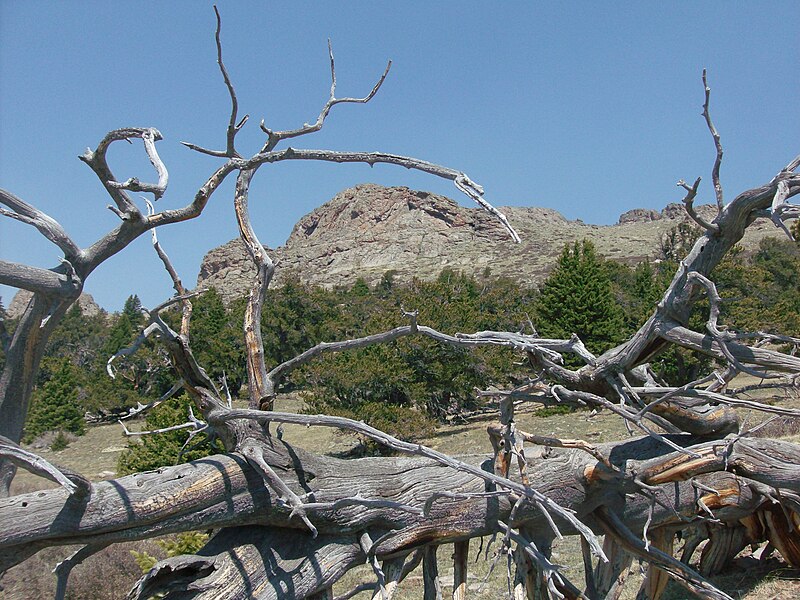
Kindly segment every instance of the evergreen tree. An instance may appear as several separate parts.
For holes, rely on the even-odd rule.
[[[50,379],[35,393],[25,430],[25,440],[30,441],[43,432],[60,430],[82,435],[85,430],[83,415],[78,402],[78,388],[75,368],[67,358],[60,358],[58,362],[58,367],[54,370]]]
[[[624,326],[622,312],[613,295],[611,281],[603,259],[598,256],[592,243],[586,239],[571,246],[566,245],[555,268],[543,285],[536,303],[537,325],[540,335],[547,337],[569,338],[573,333],[578,335],[590,351],[598,353],[621,341],[624,335]]]
[[[134,294],[127,298],[123,308],[122,314],[126,316],[131,324],[134,330],[138,330],[144,321],[144,316],[142,310],[142,305],[138,295]]]
[[[224,375],[233,394],[245,383],[246,373],[246,363],[243,333],[243,316],[238,319],[236,314],[226,308],[220,295],[214,287],[194,300],[190,332],[192,349],[198,362],[213,380],[221,381]]]
[[[121,349],[129,346],[133,341],[137,334],[134,324],[131,320],[129,315],[123,312],[116,319],[109,329],[106,340],[103,346],[102,353],[105,357],[109,357],[115,354]]]

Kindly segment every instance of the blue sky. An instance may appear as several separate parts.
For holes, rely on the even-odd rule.
[[[659,208],[682,197],[674,182],[704,176],[700,199],[712,202],[713,144],[700,114],[703,94],[699,75],[706,66],[712,90],[712,115],[726,151],[721,178],[729,201],[738,192],[766,181],[800,151],[799,79],[800,40],[795,25],[796,3],[673,2],[603,3],[587,2],[220,2],[225,60],[238,92],[241,112],[252,116],[239,138],[240,152],[255,153],[263,141],[257,125],[262,117],[273,129],[293,128],[316,118],[329,90],[326,38],[333,39],[340,95],[360,96],[368,92],[390,58],[395,62],[383,88],[370,104],[336,106],[322,132],[293,143],[297,147],[384,151],[414,156],[463,170],[486,188],[486,198],[497,205],[535,205],[555,208],[569,218],[600,224],[614,223],[620,213],[635,207]],[[112,128],[153,125],[165,135],[158,148],[170,171],[170,187],[160,206],[182,207],[219,161],[184,149],[180,140],[221,148],[229,112],[228,98],[215,64],[214,15],[208,2],[53,2],[0,0],[0,185],[56,217],[81,245],[87,245],[116,224],[107,199],[92,172],[76,158]],[[424,189],[462,200],[451,183],[398,168],[293,163],[262,167],[253,185],[250,204],[260,241],[272,247],[284,243],[295,221],[349,185],[368,182]],[[171,287],[145,236],[92,274],[85,287],[106,309],[115,310],[134,292],[150,307],[171,295]],[[198,220],[162,229],[159,237],[186,283],[193,286],[204,252],[236,236],[231,184],[224,186]],[[0,219],[0,258],[53,267],[60,253],[24,225]],[[150,181],[150,169],[140,145],[115,147],[110,160],[119,180],[135,175]],[[13,290],[0,286],[5,305]]]

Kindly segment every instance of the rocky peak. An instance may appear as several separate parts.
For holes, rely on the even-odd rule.
[[[633,223],[643,223],[662,219],[662,213],[651,209],[635,208],[624,213],[619,217],[618,224]]]
[[[403,282],[416,278],[433,279],[446,267],[474,274],[490,271],[492,275],[510,277],[528,284],[537,284],[545,278],[565,244],[586,238],[593,241],[599,253],[611,259],[633,264],[648,258],[657,258],[661,236],[687,217],[682,204],[671,204],[660,213],[649,209],[635,209],[622,215],[618,225],[602,226],[567,220],[556,210],[532,207],[502,207],[503,211],[522,238],[522,244],[514,244],[498,221],[481,209],[463,207],[450,198],[404,187],[385,187],[373,184],[363,184],[345,190],[298,221],[285,245],[269,252],[277,263],[274,285],[280,285],[288,277],[326,287],[351,285],[359,276],[371,284],[377,283],[386,271],[392,270],[396,281]],[[197,286],[215,286],[226,301],[245,295],[252,284],[255,272],[238,238],[209,252],[202,263]],[[772,232],[772,228],[757,224],[744,240],[757,240]],[[700,206],[697,212],[713,219],[715,207]]]

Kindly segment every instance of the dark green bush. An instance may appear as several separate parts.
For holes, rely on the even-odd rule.
[[[68,431],[77,435],[82,435],[85,431],[85,424],[82,411],[78,402],[78,387],[76,369],[67,358],[56,359],[50,378],[40,389],[36,390],[26,425],[23,439],[28,443],[43,432],[61,430]]]
[[[189,437],[189,430],[183,429],[143,436],[139,440],[129,442],[128,447],[119,457],[117,470],[120,475],[156,469],[160,467],[189,461],[210,455],[214,451],[204,434],[199,434],[192,443],[198,443],[198,447],[180,454],[181,450]],[[160,429],[187,422],[189,413],[190,402],[187,396],[183,395],[165,402],[151,410],[146,417],[143,429],[149,431]]]

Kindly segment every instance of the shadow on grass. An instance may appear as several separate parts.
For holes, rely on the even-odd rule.
[[[736,558],[723,572],[709,578],[716,586],[736,600],[787,600],[800,597],[800,569],[793,569],[776,557],[761,561],[751,556]],[[687,598],[687,590],[671,580],[661,600],[683,600]]]

